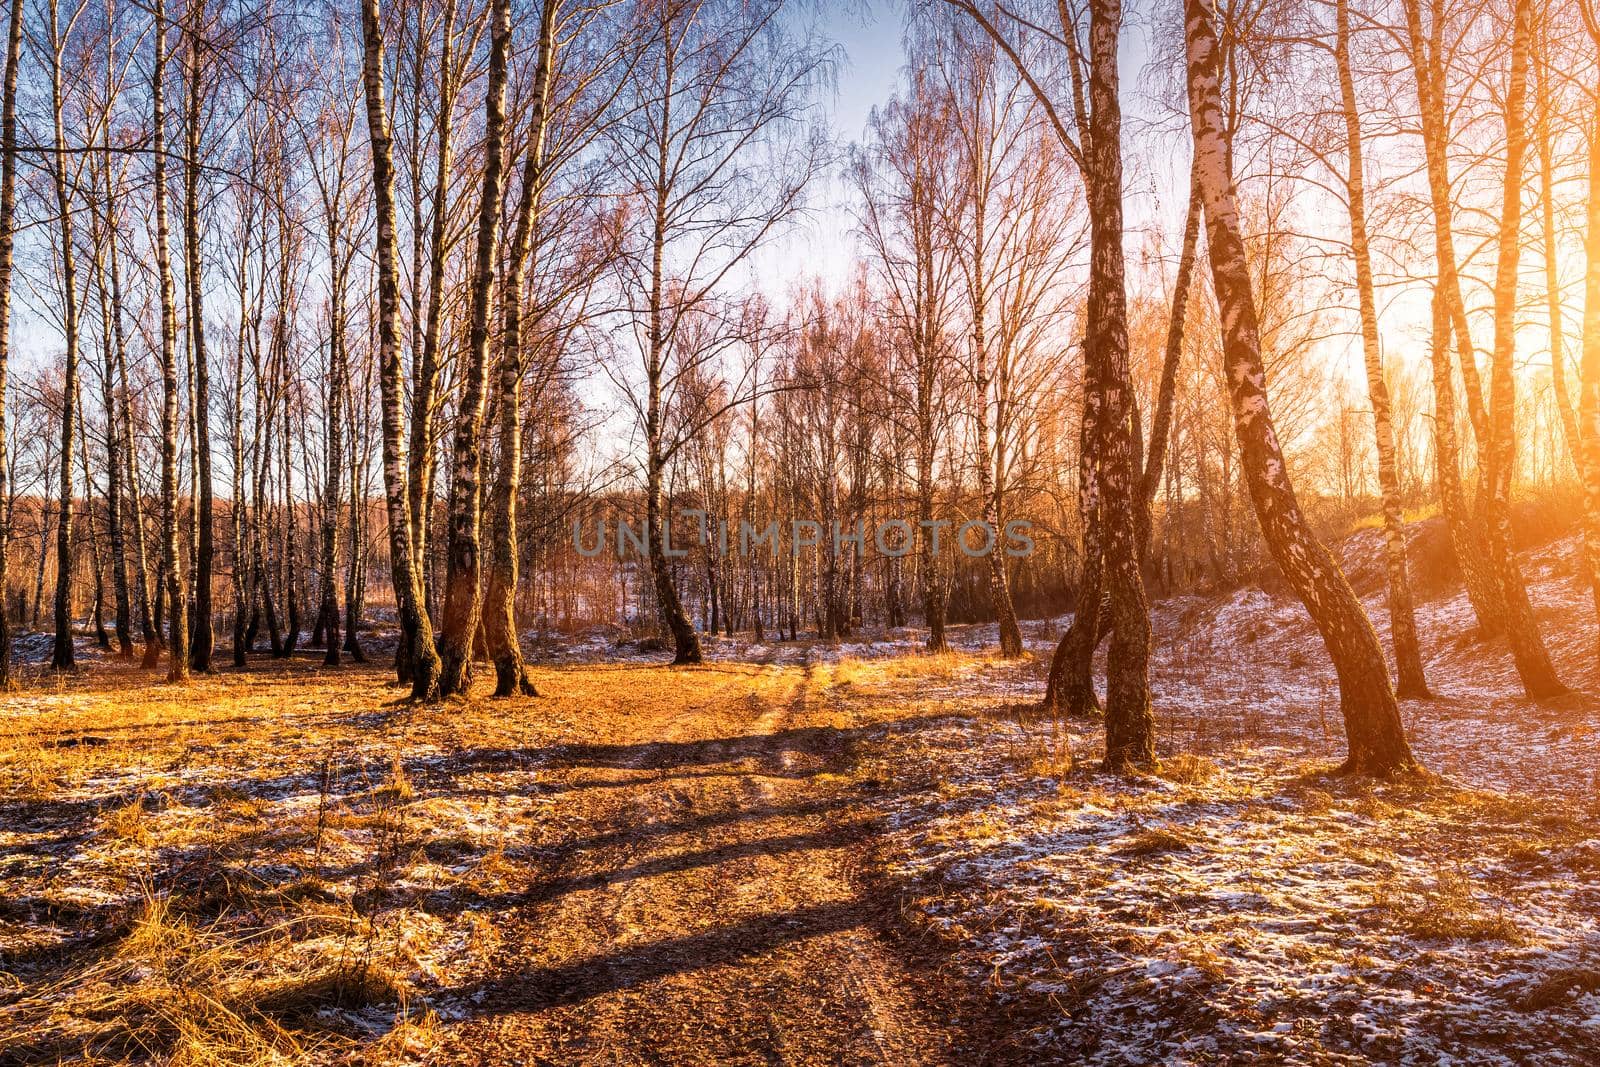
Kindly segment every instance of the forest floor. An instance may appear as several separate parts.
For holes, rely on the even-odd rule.
[[[1553,705],[1522,700],[1502,648],[1475,639],[1460,595],[1427,591],[1418,611],[1437,699],[1403,708],[1428,780],[1370,784],[1325,776],[1342,753],[1335,691],[1308,623],[1283,594],[1256,589],[1159,602],[1154,678],[1164,771],[1132,780],[1099,773],[1095,724],[1042,722],[1031,712],[1059,621],[1031,624],[1023,661],[995,658],[992,627],[956,627],[949,655],[920,656],[914,630],[832,645],[712,639],[708,665],[680,670],[598,634],[551,651],[532,669],[542,697],[406,707],[379,666],[325,670],[312,657],[200,678],[179,691],[112,660],[60,680],[34,671],[0,703],[0,1063],[795,1063],[1592,1063],[1600,1061],[1600,720],[1587,595],[1575,580],[1570,539],[1534,552],[1528,566],[1554,652],[1580,692]]]

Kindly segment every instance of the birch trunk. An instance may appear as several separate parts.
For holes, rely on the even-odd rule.
[[[1594,106],[1591,117],[1588,158],[1589,197],[1587,207],[1585,243],[1586,267],[1578,414],[1580,452],[1578,458],[1584,501],[1583,531],[1584,537],[1583,566],[1591,588],[1597,619],[1600,620],[1600,106]],[[1586,27],[1595,46],[1600,49],[1600,24],[1586,18]],[[1600,639],[1596,639],[1596,654],[1600,657]]]
[[[1078,507],[1081,535],[1082,556],[1074,615],[1053,656],[1043,704],[1045,712],[1079,718],[1099,715],[1103,710],[1093,684],[1093,657],[1103,631],[1104,561],[1100,507],[1099,403],[1103,391],[1096,380],[1098,368],[1084,355],[1083,398],[1079,437]]]
[[[521,197],[501,296],[503,327],[499,381],[499,436],[497,477],[491,496],[491,556],[484,614],[485,640],[496,671],[495,697],[538,694],[523,664],[515,608],[519,561],[517,505],[521,481],[521,387],[523,375],[522,290],[536,219],[540,211],[549,91],[559,0],[544,0],[541,7],[527,157],[523,169]]]
[[[1222,327],[1224,364],[1243,470],[1268,549],[1308,611],[1324,640],[1337,674],[1349,752],[1342,771],[1387,776],[1416,769],[1376,633],[1333,558],[1315,536],[1299,508],[1270,415],[1254,299],[1223,126],[1219,53],[1212,0],[1186,0],[1187,81],[1194,141],[1194,157],[1204,203],[1213,280]]]
[[[1506,165],[1498,240],[1498,254],[1494,298],[1494,350],[1491,370],[1489,447],[1484,461],[1486,497],[1484,505],[1490,551],[1489,559],[1502,594],[1506,616],[1506,633],[1516,667],[1528,696],[1539,700],[1566,692],[1545,648],[1516,558],[1511,526],[1512,489],[1516,460],[1515,395],[1515,323],[1520,242],[1522,180],[1527,138],[1524,110],[1533,12],[1532,0],[1517,0],[1514,10],[1510,78],[1505,101]]]
[[[206,11],[204,0],[193,0],[185,14],[190,21],[187,71],[186,156],[184,163],[184,220],[185,278],[188,291],[188,331],[193,387],[192,417],[194,426],[196,531],[193,622],[190,655],[194,670],[210,673],[214,642],[212,622],[212,579],[214,560],[214,510],[209,412],[210,382],[206,341],[200,210],[201,141],[204,95],[201,79],[201,57],[205,48],[202,33]]]
[[[1552,390],[1566,453],[1575,465],[1579,462],[1580,434],[1566,379],[1566,365],[1563,340],[1563,322],[1559,276],[1559,247],[1555,222],[1554,119],[1551,83],[1554,75],[1549,66],[1546,43],[1542,34],[1535,37],[1533,58],[1536,66],[1536,131],[1540,181],[1541,229],[1546,295]]]
[[[107,150],[102,157],[107,193],[103,212],[97,211],[105,233],[104,253],[96,258],[96,283],[101,317],[102,399],[106,417],[105,439],[107,482],[106,506],[107,533],[111,556],[115,618],[114,626],[120,658],[131,659],[133,655],[125,534],[123,520],[121,425],[116,385],[116,349],[122,342],[120,301],[114,302],[107,281],[105,256],[117,254],[112,228],[116,225],[111,188],[112,175],[110,154]]]
[[[11,632],[4,600],[8,588],[11,486],[5,415],[6,387],[10,349],[11,292],[14,257],[15,195],[17,144],[16,97],[24,14],[23,0],[11,0],[3,87],[0,91],[0,500],[5,506],[5,523],[0,529],[0,692],[11,686]]]
[[[482,512],[480,445],[484,425],[489,338],[489,316],[497,253],[504,147],[505,103],[508,59],[512,35],[509,0],[494,0],[485,113],[485,167],[478,219],[468,358],[463,378],[452,451],[445,601],[442,621],[440,696],[464,694],[470,685],[473,644],[481,621],[482,601],[480,540]]]
[[[1481,526],[1472,514],[1461,475],[1454,379],[1449,352],[1452,330],[1447,301],[1437,285],[1433,297],[1433,330],[1431,344],[1432,381],[1434,394],[1434,420],[1435,468],[1442,509],[1450,532],[1454,551],[1463,574],[1464,585],[1479,622],[1481,637],[1493,637],[1501,631],[1501,616],[1497,586],[1488,565],[1488,549]]]
[[[439,660],[429,619],[420,606],[422,593],[413,560],[402,417],[402,387],[397,333],[398,299],[398,253],[396,244],[392,137],[383,86],[383,45],[379,0],[362,0],[363,81],[371,146],[378,260],[378,348],[387,515],[389,521],[392,578],[405,641],[409,643],[413,699],[434,700],[438,695]]]
[[[1102,518],[1104,531],[1106,584],[1111,600],[1106,713],[1106,767],[1116,770],[1156,763],[1148,678],[1148,662],[1151,634],[1136,525],[1137,473],[1130,428],[1133,395],[1129,364],[1123,246],[1121,118],[1117,64],[1122,13],[1120,0],[1092,0],[1090,7],[1089,136],[1084,155],[1091,223],[1091,275],[1087,306],[1087,351],[1099,368],[1103,394],[1100,425]]]
[[[1347,143],[1347,168],[1346,183],[1353,255],[1355,262],[1364,364],[1373,419],[1384,530],[1388,604],[1397,673],[1397,695],[1403,699],[1426,699],[1428,694],[1413,610],[1413,598],[1408,571],[1400,487],[1395,462],[1395,446],[1389,392],[1383,373],[1374,285],[1366,215],[1362,136],[1350,56],[1349,0],[1337,0],[1335,52]]]
[[[248,568],[245,481],[244,409],[245,357],[249,337],[251,317],[247,242],[241,242],[238,265],[239,290],[238,323],[234,361],[233,418],[230,433],[231,459],[231,497],[230,516],[233,563],[231,578],[234,605],[232,635],[232,661],[236,667],[246,667],[248,650],[247,627],[251,598]]]
[[[123,455],[129,496],[128,518],[133,530],[139,596],[138,610],[144,646],[141,662],[142,669],[154,669],[158,664],[163,645],[160,628],[156,620],[156,605],[161,594],[152,579],[145,525],[145,500],[137,462],[137,440],[133,431],[131,396],[128,379],[125,336],[120,317],[116,317],[115,335],[118,385],[120,393],[121,432],[125,447]],[[116,230],[112,229],[111,269],[113,307],[120,306],[120,269],[115,243]]]
[[[453,115],[456,97],[455,42],[456,0],[446,0],[442,16],[436,175],[430,233],[427,310],[421,352],[416,364],[412,403],[408,480],[410,503],[410,532],[415,560],[422,569],[428,557],[434,487],[436,434],[434,420],[440,365],[439,351],[443,318],[450,182],[454,165]],[[425,570],[419,569],[418,576],[423,585],[423,611],[429,602]],[[423,50],[419,28],[418,63],[422,63]],[[424,82],[419,69],[417,91],[420,96]],[[419,225],[413,242],[421,240]]]
[[[165,83],[167,21],[164,0],[155,0],[155,61],[152,76],[152,150],[156,228],[156,252],[160,297],[160,361],[162,384],[161,441],[161,554],[166,583],[166,604],[168,619],[169,682],[183,682],[189,677],[190,657],[186,585],[179,548],[178,507],[178,449],[179,441],[176,301],[169,246],[165,128]]]
[[[342,259],[339,244],[341,222],[338,199],[343,190],[335,190],[331,198],[328,222],[329,253],[333,274],[330,296],[329,379],[325,395],[326,447],[321,538],[321,569],[320,612],[323,622],[326,666],[339,666],[341,662],[341,633],[337,589],[339,558],[338,521],[342,500],[341,477],[345,461],[341,419],[348,383],[348,362],[346,353],[344,298],[346,260]]]
[[[74,224],[74,197],[67,173],[67,153],[57,152],[50,167],[58,212],[63,295],[63,329],[65,341],[65,359],[60,431],[58,511],[56,533],[56,582],[54,600],[54,640],[50,667],[59,672],[76,668],[71,623],[72,540],[73,532],[73,454],[76,432],[76,412],[79,387],[79,352],[80,312],[77,285]],[[51,91],[54,143],[58,149],[65,149],[62,78],[63,44],[59,34],[58,3],[50,3]]]

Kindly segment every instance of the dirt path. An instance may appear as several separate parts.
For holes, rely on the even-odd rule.
[[[703,700],[619,719],[606,741],[562,750],[545,783],[554,795],[552,845],[497,931],[504,947],[479,983],[462,994],[469,1019],[451,1028],[434,1061],[442,1063],[973,1063],[973,1040],[950,1020],[964,997],[900,949],[893,896],[874,888],[866,859],[877,826],[870,801],[875,784],[852,776],[859,725],[837,697],[830,665],[801,667],[766,666],[756,677],[718,685],[710,667]]]

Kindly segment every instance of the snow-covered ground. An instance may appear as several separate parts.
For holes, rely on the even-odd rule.
[[[901,797],[892,818],[891,865],[910,885],[915,907],[973,978],[991,984],[1018,1012],[1040,1059],[1101,1063],[1600,1063],[1600,757],[1591,601],[1575,570],[1575,537],[1532,552],[1526,574],[1552,653],[1575,695],[1548,706],[1523,699],[1504,645],[1479,642],[1464,594],[1438,596],[1417,606],[1433,699],[1402,708],[1418,756],[1439,778],[1426,782],[1378,783],[1337,780],[1324,773],[1343,756],[1336,686],[1314,628],[1290,596],[1249,587],[1224,596],[1175,598],[1156,605],[1152,682],[1165,774],[1131,782],[1096,772],[1100,733],[1091,723],[1056,724],[1010,714],[952,716],[908,738],[906,755],[938,788]],[[1367,605],[1387,645],[1388,627],[1380,591]],[[1371,539],[1354,539],[1346,556],[1372,550]],[[1015,672],[1036,683],[1039,664]]]

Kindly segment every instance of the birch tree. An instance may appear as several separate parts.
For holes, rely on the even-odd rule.
[[[6,57],[0,94],[0,692],[11,685],[11,631],[4,602],[9,570],[10,504],[13,489],[10,479],[11,464],[8,452],[8,427],[5,408],[9,365],[16,199],[15,192],[17,151],[17,88],[24,20],[24,0],[12,0],[9,11]]]
[[[1315,536],[1300,509],[1274,426],[1266,389],[1251,276],[1247,264],[1221,104],[1216,16],[1211,0],[1185,0],[1188,93],[1194,142],[1195,168],[1203,200],[1213,284],[1221,318],[1223,358],[1241,461],[1267,548],[1311,616],[1330,654],[1338,679],[1349,754],[1341,770],[1352,774],[1389,775],[1413,770],[1417,765],[1406,738],[1381,648],[1370,621],[1331,555]]]
[[[470,684],[472,644],[476,638],[482,611],[480,532],[483,500],[479,455],[487,391],[490,310],[498,251],[504,147],[506,79],[512,35],[509,0],[493,0],[488,84],[485,101],[484,170],[477,227],[476,254],[471,292],[469,344],[453,439],[445,600],[440,647],[441,663],[440,696],[464,693]]]
[[[697,317],[738,266],[803,207],[802,194],[823,158],[823,145],[809,121],[810,94],[827,72],[827,58],[808,36],[798,35],[789,26],[790,7],[782,0],[664,0],[641,7],[643,52],[632,62],[621,118],[612,130],[617,171],[635,199],[622,280],[643,375],[626,392],[643,437],[642,467],[652,577],[660,613],[673,637],[676,663],[698,663],[703,659],[699,639],[679,596],[668,561],[665,471],[686,438],[671,433],[676,377],[701,358],[674,350],[684,325]]]
[[[1396,468],[1396,448],[1389,392],[1385,379],[1378,329],[1378,313],[1368,229],[1362,129],[1351,61],[1350,0],[1336,0],[1334,50],[1346,139],[1345,187],[1350,225],[1351,249],[1355,267],[1363,361],[1372,412],[1382,507],[1391,632],[1397,666],[1397,695],[1401,698],[1424,698],[1429,696],[1418,639],[1407,560],[1407,543],[1403,520],[1401,490]]]
[[[391,574],[402,626],[402,640],[407,643],[409,674],[413,700],[432,700],[438,697],[439,654],[435,648],[431,623],[422,605],[422,591],[413,559],[402,409],[402,389],[397,327],[399,304],[398,257],[395,226],[394,175],[391,132],[384,88],[384,46],[379,0],[362,0],[363,78],[371,151],[378,268],[378,305],[377,330],[384,474],[390,537]]]

